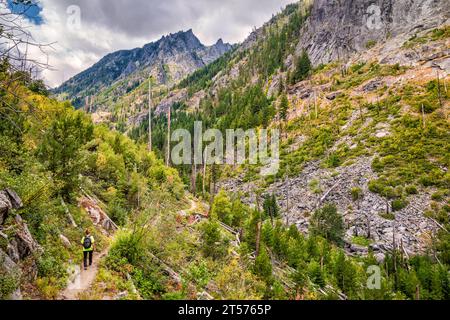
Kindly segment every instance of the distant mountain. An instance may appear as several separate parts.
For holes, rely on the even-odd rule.
[[[188,30],[164,36],[159,40],[148,44],[143,47],[130,50],[122,50],[107,55],[90,68],[75,76],[53,91],[71,100],[76,107],[80,107],[84,105],[87,96],[94,96],[103,90],[108,89],[110,95],[121,96],[131,91],[137,87],[151,75],[159,85],[168,85],[172,84],[200,68],[204,67],[232,49],[232,45],[225,43],[220,39],[212,46],[204,46],[195,35],[192,30]]]

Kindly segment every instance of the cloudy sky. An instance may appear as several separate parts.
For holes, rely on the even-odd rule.
[[[259,27],[284,7],[295,0],[40,0],[40,10],[35,10],[30,14],[29,25],[35,40],[44,43],[53,43],[54,50],[47,50],[49,63],[55,70],[47,70],[42,74],[48,85],[55,86],[79,72],[89,67],[106,54],[121,49],[129,49],[142,46],[147,43],[159,39],[162,35],[192,28],[194,32],[205,45],[211,45],[221,38],[226,42],[235,43],[243,41],[254,27]],[[38,50],[32,50],[31,55],[47,60]]]

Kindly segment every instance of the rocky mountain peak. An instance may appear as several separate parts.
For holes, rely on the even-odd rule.
[[[189,74],[219,58],[228,51],[232,49],[232,45],[225,43],[220,38],[214,46],[204,46],[191,29],[185,31],[181,31],[162,36],[158,41],[147,44],[141,48],[130,50],[122,50],[107,55],[90,68],[77,75],[63,84],[54,91],[58,94],[67,93],[75,106],[80,107],[85,104],[86,97],[104,89],[120,80],[121,84],[118,88],[118,95],[122,95],[136,87],[146,79],[144,75],[152,74],[161,85],[175,82]]]

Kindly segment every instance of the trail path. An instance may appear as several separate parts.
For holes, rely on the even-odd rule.
[[[83,269],[82,266],[76,266],[75,275],[72,280],[68,285],[66,289],[61,293],[60,298],[62,300],[78,300],[79,294],[88,290],[95,281],[99,266],[99,263],[104,256],[106,256],[109,250],[109,247],[98,253],[94,252],[93,259],[93,264],[86,270]]]
[[[190,208],[186,210],[180,210],[179,213],[185,215],[186,215],[191,212],[195,211],[198,207],[198,203],[192,198],[189,198],[190,206]]]
[[[59,300],[78,300],[81,293],[85,292],[90,289],[94,282],[96,278],[99,268],[99,264],[103,257],[107,255],[109,251],[109,247],[98,253],[94,252],[93,261],[92,266],[88,267],[88,270],[84,270],[82,265],[74,266],[73,275],[68,285],[65,290],[61,292]],[[181,213],[187,214],[194,211],[198,208],[198,203],[194,199],[190,198],[189,200],[190,204],[190,208],[186,210],[180,210],[180,214]]]

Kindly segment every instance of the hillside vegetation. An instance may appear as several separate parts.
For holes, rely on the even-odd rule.
[[[448,63],[449,25],[434,26],[411,35],[401,32],[378,39],[367,39],[363,51],[336,55],[334,42],[326,53],[298,40],[307,38],[320,8],[331,10],[324,1],[301,1],[285,8],[231,51],[170,86],[153,86],[152,152],[148,152],[148,92],[151,79],[144,75],[124,92],[120,81],[106,87],[97,95],[109,115],[104,124],[95,124],[85,110],[76,110],[67,102],[56,102],[41,83],[3,61],[0,70],[0,190],[13,189],[23,201],[21,208],[11,209],[1,226],[0,258],[10,256],[18,233],[23,231],[22,217],[39,248],[21,255],[12,263],[0,263],[0,298],[8,298],[20,291],[25,298],[57,299],[72,277],[70,270],[81,262],[79,241],[85,228],[93,229],[100,251],[108,252],[101,262],[93,285],[79,295],[79,299],[355,299],[427,299],[446,300],[450,298],[450,253],[449,249],[450,179]],[[194,121],[202,121],[204,129],[279,129],[281,133],[280,169],[274,176],[260,176],[261,164],[191,166],[165,166],[169,109],[172,129],[194,130]],[[98,223],[86,203],[107,214],[117,228],[110,230]],[[80,87],[86,93],[96,87]]]

